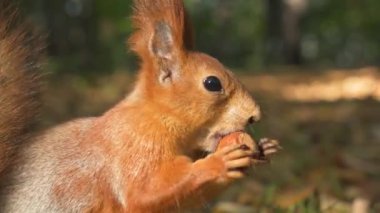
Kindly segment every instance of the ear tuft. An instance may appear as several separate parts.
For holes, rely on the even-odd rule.
[[[190,21],[187,17],[186,11],[184,7],[183,0],[134,0],[134,8],[132,24],[135,30],[131,36],[129,42],[131,49],[139,55],[144,62],[150,62],[152,54],[161,54],[160,50],[170,50],[174,53],[184,53],[188,50],[193,50],[193,39],[191,25]],[[156,43],[152,44],[153,38],[153,37]],[[167,52],[164,51],[164,57]],[[170,47],[172,49],[164,49]],[[167,42],[172,42],[171,44]]]
[[[154,34],[151,43],[151,51],[157,58],[162,59],[172,59],[173,53],[174,48],[173,47],[174,43],[172,30],[170,26],[170,25],[163,21],[159,21],[154,24]]]
[[[142,60],[142,66],[150,66],[142,71],[153,77],[151,79],[158,77],[160,82],[166,83],[180,76],[181,69],[180,68],[186,58],[187,52],[192,49],[192,35],[190,27],[190,22],[187,18],[186,12],[184,6],[183,0],[134,0],[133,26],[135,30],[129,40],[132,50],[138,54]]]

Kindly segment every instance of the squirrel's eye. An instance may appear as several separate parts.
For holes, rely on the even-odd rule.
[[[211,76],[207,77],[204,81],[204,85],[207,90],[213,92],[219,92],[223,89],[220,81],[217,77],[213,76]]]

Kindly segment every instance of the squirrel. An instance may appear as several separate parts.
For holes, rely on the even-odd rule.
[[[260,108],[237,78],[217,60],[205,54],[193,50],[192,31],[182,0],[134,0],[133,25],[135,30],[129,40],[130,47],[142,60],[134,89],[122,101],[101,116],[77,119],[31,135],[30,127],[38,114],[40,86],[39,77],[41,46],[38,36],[32,36],[24,23],[16,21],[17,17],[9,3],[1,3],[0,18],[0,149],[1,155],[0,162],[4,171],[0,191],[0,212],[131,212],[135,213],[156,212],[177,212],[208,201],[210,188],[224,188],[232,182],[245,176],[241,168],[249,168],[255,161],[252,150],[243,149],[239,144],[228,145],[220,149],[216,148],[220,140],[230,133],[242,131],[249,125],[261,119]],[[260,146],[267,156],[276,152],[278,147],[276,143],[268,141]],[[202,157],[194,157],[198,149],[208,154]]]

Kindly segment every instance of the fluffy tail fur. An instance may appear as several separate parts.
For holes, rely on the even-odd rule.
[[[18,144],[25,140],[28,130],[34,121],[39,109],[39,98],[40,86],[39,77],[36,71],[39,69],[41,52],[42,48],[41,44],[41,40],[27,24],[18,17],[17,10],[10,4],[11,0],[1,0],[0,3],[0,175],[5,168]]]

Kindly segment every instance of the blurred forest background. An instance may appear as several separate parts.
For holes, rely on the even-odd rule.
[[[235,72],[262,105],[264,116],[262,122],[255,127],[254,137],[268,136],[280,139],[285,150],[268,166],[256,167],[249,177],[233,187],[204,211],[211,212],[380,212],[380,73],[378,67],[380,63],[380,0],[186,0],[186,4],[194,25],[197,49],[216,57]],[[132,29],[129,17],[132,10],[131,0],[20,0],[21,5],[28,16],[48,34],[48,59],[46,66],[48,77],[45,112],[42,122],[46,127],[78,116],[99,115],[125,96],[132,86],[137,67],[137,58],[127,50],[125,42]]]

